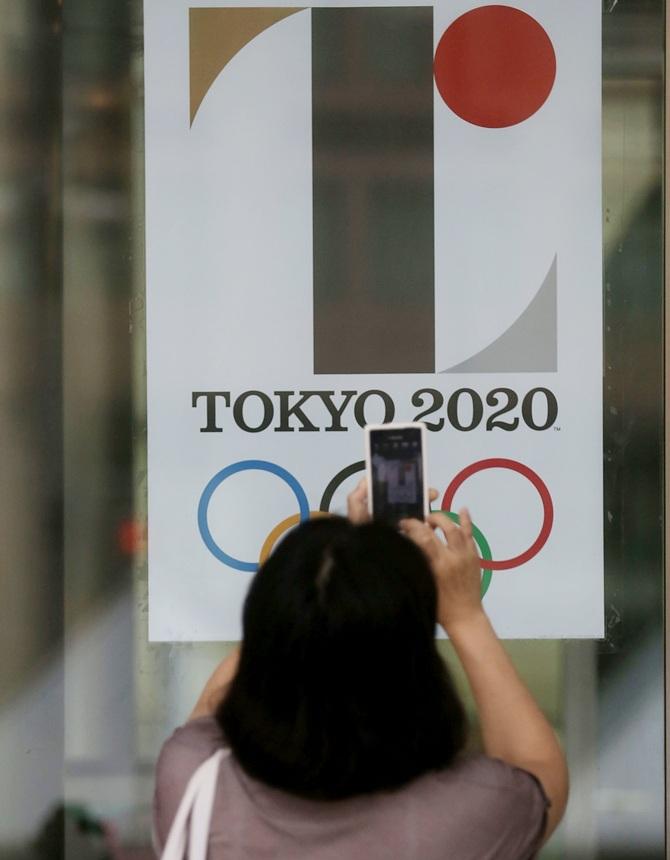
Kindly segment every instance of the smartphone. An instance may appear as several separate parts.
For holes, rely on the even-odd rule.
[[[422,422],[376,425],[365,426],[366,463],[368,482],[368,506],[373,519],[395,525],[403,518],[425,519],[428,513],[428,490],[426,478],[425,442],[426,429]]]

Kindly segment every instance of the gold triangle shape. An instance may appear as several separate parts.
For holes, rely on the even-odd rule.
[[[190,91],[190,123],[192,123],[203,99],[219,73],[240,50],[262,32],[281,20],[302,10],[302,8],[190,8],[189,13]]]

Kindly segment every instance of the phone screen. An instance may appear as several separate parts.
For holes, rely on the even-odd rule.
[[[401,519],[410,518],[424,519],[424,497],[422,451],[422,434],[419,428],[408,427],[404,428],[382,429],[370,430],[370,457],[373,518],[379,520],[395,524]]]

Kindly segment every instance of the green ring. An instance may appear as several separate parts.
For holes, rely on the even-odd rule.
[[[492,560],[492,553],[488,542],[479,528],[473,522],[472,527],[473,537],[481,552],[482,560]],[[481,582],[481,597],[483,598],[487,592],[491,583],[492,577],[492,570],[482,567],[483,572]],[[460,524],[459,515],[454,512],[441,510],[431,511],[431,513],[437,513],[446,516],[457,524]]]

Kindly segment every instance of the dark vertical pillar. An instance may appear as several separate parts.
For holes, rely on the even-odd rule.
[[[61,86],[62,4],[56,0],[15,0],[0,17],[0,48],[3,59],[0,72],[0,193],[3,202],[0,226],[0,555],[0,735],[6,756],[0,782],[3,810],[0,832],[1,853],[33,836],[47,809],[63,802],[63,600],[62,349]],[[62,857],[59,846],[54,844],[51,857]]]
[[[367,8],[312,9],[314,272],[314,373],[434,372],[434,252],[432,7]]]

